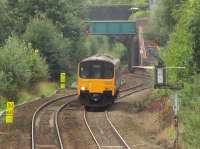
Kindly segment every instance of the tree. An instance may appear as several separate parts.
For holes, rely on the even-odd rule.
[[[191,74],[193,72],[199,72],[200,66],[200,59],[199,61],[200,53],[200,33],[199,35],[200,27],[200,18],[199,20],[200,14],[199,16],[200,10],[199,12],[200,6],[200,2],[196,1],[190,1],[188,0],[187,2],[183,3],[181,9],[175,12],[178,12],[175,17],[178,18],[176,26],[175,25],[174,30],[175,31],[170,34],[170,39],[166,47],[163,51],[164,57],[168,65],[182,66],[186,66],[188,71],[187,72]]]
[[[84,27],[84,24],[82,20],[84,15],[85,15],[83,1],[81,0],[57,0],[59,1],[51,0],[39,0],[31,0],[27,1],[21,0],[7,0],[7,6],[9,11],[9,15],[14,23],[13,22],[14,26],[12,26],[12,31],[19,36],[23,36],[21,37],[28,42],[32,43],[34,48],[40,49],[41,53],[46,59],[49,65],[49,71],[52,78],[58,78],[60,71],[75,71],[76,66],[78,61],[85,55],[85,51],[82,50],[84,45],[83,42],[84,42],[83,38],[84,36],[82,32]]]
[[[39,51],[46,59],[49,66],[49,71],[51,76],[54,77],[58,76],[61,70],[60,71],[60,66],[58,61],[61,59],[60,55],[62,55],[61,52],[63,48],[67,48],[66,49],[65,53],[67,53],[68,48],[66,47],[69,46],[69,41],[67,41],[62,37],[62,33],[59,33],[55,26],[54,25],[49,19],[44,18],[42,19],[36,18],[31,20],[27,27],[25,34],[23,35],[23,39],[27,41],[28,42],[32,43],[32,44],[35,49],[39,49]],[[62,43],[65,42],[65,45]]]
[[[12,21],[8,14],[7,7],[6,9],[6,4],[3,0],[1,1],[0,2],[0,19],[1,17],[0,26],[0,45],[4,42],[5,38],[6,40],[7,38],[11,32],[12,28]]]
[[[194,7],[193,9],[194,15],[191,20],[189,24],[189,28],[193,36],[193,40],[192,38],[193,44],[193,51],[194,49],[193,55],[195,66],[197,72],[200,73],[200,2],[198,1],[194,1],[192,6]]]
[[[27,26],[27,28],[23,36],[23,39],[31,43],[35,49],[39,49],[40,53],[45,57],[49,66],[49,70],[50,74],[53,79],[58,79],[59,75],[61,71],[74,73],[73,72],[76,70],[76,66],[79,61],[85,56],[86,52],[86,50],[84,51],[83,41],[81,39],[76,41],[74,41],[69,38],[65,38],[62,33],[58,30],[51,20],[44,18],[33,18]]]
[[[27,45],[26,43],[21,41],[16,37],[10,37],[6,42],[5,46],[4,46],[0,48],[1,53],[0,58],[0,94],[5,97],[9,98],[16,99],[17,95],[17,93],[21,88],[25,87],[29,87],[33,85],[35,83],[44,79],[48,77],[47,72],[47,67],[44,60],[36,53],[34,51],[31,46],[32,45]]]
[[[20,34],[24,32],[26,29],[26,25],[29,21],[31,17],[32,18],[40,15],[45,16],[53,22],[58,28],[58,29],[62,31],[64,36],[67,37],[74,38],[78,38],[80,35],[80,31],[82,27],[83,27],[81,17],[82,19],[84,14],[83,9],[83,1],[81,0],[56,0],[58,1],[52,0],[47,0],[49,1],[43,0],[39,0],[41,1],[35,0],[22,1],[16,0],[8,0],[8,7],[10,11],[10,13],[12,17],[16,22],[15,31]]]
[[[153,36],[154,40],[160,43],[160,45],[165,45],[169,39],[169,34],[174,30],[174,26],[175,26],[178,20],[178,18],[174,16],[177,10],[180,10],[182,3],[186,0],[159,0],[161,1],[157,1],[156,7],[153,11],[151,15],[150,23],[151,29],[150,27],[150,32],[149,36]]]

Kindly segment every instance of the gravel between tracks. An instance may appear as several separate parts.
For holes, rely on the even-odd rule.
[[[77,96],[73,96],[71,97],[67,97],[53,103],[52,103],[41,109],[37,115],[35,123],[35,138],[36,148],[51,147],[57,149],[59,148],[59,146],[55,129],[54,117],[55,113],[59,107],[68,102],[70,102],[76,100],[77,100]]]
[[[101,148],[113,148],[110,146],[117,147],[125,147],[122,141],[121,140],[114,131],[107,120],[105,112],[86,112],[87,122],[89,124],[90,128],[91,129]]]
[[[80,107],[82,106],[78,103],[75,103],[75,104],[65,107],[61,112],[59,116],[59,121],[61,125],[59,126],[62,133],[61,136],[62,136],[62,140],[64,140],[64,148],[75,149],[95,149],[96,147],[96,145],[92,139],[88,130],[84,122],[83,115],[83,113],[84,107]]]

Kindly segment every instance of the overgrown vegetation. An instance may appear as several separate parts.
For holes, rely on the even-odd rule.
[[[105,36],[100,36],[94,35],[96,36],[90,36],[86,38],[86,42],[85,44],[86,48],[88,51],[88,55],[92,55],[100,53],[106,53],[111,55],[115,57],[120,59],[123,64],[127,63],[127,57],[124,53],[128,52],[127,51],[127,48],[121,43],[117,41],[114,37],[112,38]]]
[[[26,102],[32,100],[34,99],[32,98],[36,98],[40,97],[42,98],[53,95],[54,94],[56,89],[58,88],[58,84],[54,82],[50,82],[44,81],[38,83],[32,87],[31,88],[31,92],[30,89],[24,89],[20,91],[18,95],[19,97],[19,102],[21,103]]]
[[[182,134],[183,141],[186,145],[186,148],[190,149],[194,148],[198,148],[200,145],[199,138],[200,140],[200,125],[199,127],[200,120],[200,116],[199,118],[200,112],[200,78],[199,80],[200,76],[199,74],[191,78],[191,80],[186,83],[185,86],[184,90],[182,90],[180,94],[181,104],[180,114],[181,118],[181,122],[183,123],[184,127]]]
[[[63,36],[63,35],[54,25],[52,21],[46,18],[34,18],[28,23],[27,28],[24,34],[23,35],[23,39],[28,42],[31,42],[34,48],[39,50],[43,57],[45,57],[47,62],[49,66],[49,72],[51,76],[51,78],[56,79],[58,78],[61,71],[67,72],[69,74],[75,71],[76,65],[80,60],[82,58],[86,55],[86,51],[82,50],[81,49],[81,44],[84,50],[84,47],[82,41],[76,41],[76,43],[70,39]],[[79,46],[74,45],[74,44],[78,44]]]
[[[170,33],[174,30],[175,26],[178,21],[178,15],[177,18],[174,14],[178,12],[178,10],[182,10],[180,8],[184,0],[158,0],[156,6],[158,7],[155,7],[154,11],[151,12],[150,24],[150,28],[147,29],[147,34],[148,38],[152,39],[159,43],[162,46],[166,44],[169,39],[169,37]],[[148,30],[151,33],[149,34],[148,35]]]
[[[17,104],[19,104],[27,102],[35,99],[36,98],[40,98],[40,97],[42,98],[53,95],[55,92],[55,91],[58,87],[57,83],[53,82],[41,81],[43,82],[40,82],[36,84],[30,88],[20,90],[18,93],[18,99]],[[0,111],[5,110],[6,106],[7,99],[1,96],[0,97]]]
[[[60,72],[67,70],[67,74],[68,73],[76,70],[76,66],[77,62],[85,56],[86,50],[84,50],[84,36],[83,31],[84,25],[83,21],[84,15],[84,5],[83,1],[79,0],[74,1],[70,0],[62,1],[63,0],[55,1],[52,0],[48,1],[35,1],[37,0],[23,1],[5,0],[1,1],[0,12],[1,12],[0,33],[0,44],[4,44],[5,40],[14,33],[17,37],[26,41],[26,43],[31,43],[34,48],[39,50],[42,56],[46,58],[49,68],[50,75],[52,79],[57,79]]]
[[[18,38],[14,37],[10,37],[6,42],[4,46],[0,48],[1,53],[0,58],[0,91],[1,95],[7,98],[17,99],[17,93],[20,89],[32,86],[34,84],[44,79],[47,75],[47,67],[45,61],[36,53],[34,51],[31,46],[32,45],[27,45],[26,43],[19,40]]]
[[[52,0],[48,1],[40,1],[32,0],[28,1],[0,0],[0,15],[1,19],[0,24],[0,49],[1,53],[0,58],[0,95],[6,99],[10,98],[16,101],[19,99],[19,93],[23,90],[28,90],[39,82],[48,79],[54,80],[58,79],[60,71],[65,72],[69,75],[76,71],[77,63],[88,54],[84,47],[84,36],[83,31],[84,25],[83,21],[84,15],[84,2],[80,0],[71,1],[73,0],[57,1]],[[38,53],[33,52],[38,50]]]
[[[186,148],[197,148],[200,146],[199,139],[199,134],[200,130],[199,123],[199,100],[200,94],[199,80],[200,78],[199,74],[200,64],[200,31],[200,2],[193,0],[176,0],[178,1],[170,0],[163,0],[158,2],[156,9],[152,11],[151,23],[153,28],[150,32],[147,37],[153,40],[161,45],[161,53],[162,57],[165,61],[167,66],[185,66],[184,74],[179,71],[175,71],[172,73],[170,73],[170,78],[173,80],[180,80],[180,79],[184,81],[185,87],[179,94],[180,99],[182,104],[181,105],[180,114],[179,112],[181,122],[184,128],[181,134],[183,140],[182,142]]]

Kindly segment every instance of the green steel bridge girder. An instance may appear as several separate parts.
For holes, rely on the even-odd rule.
[[[134,21],[123,21],[125,20],[121,21],[122,20],[116,21],[112,21],[114,20],[109,21],[105,20],[107,21],[86,21],[86,22],[88,25],[87,32],[90,34],[95,34],[99,35],[103,34],[101,35],[112,34],[116,35],[127,34],[128,36],[128,34],[132,35],[130,34],[135,34],[137,33],[136,26],[136,22]]]

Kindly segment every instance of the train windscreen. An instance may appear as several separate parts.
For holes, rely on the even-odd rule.
[[[80,64],[80,70],[79,68],[80,76],[81,78],[90,79],[109,79],[113,78],[114,72],[114,67],[112,63],[110,63],[102,61],[86,61],[88,62],[84,62]]]

